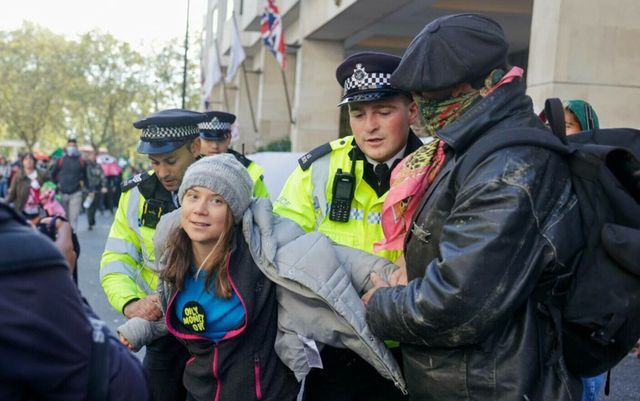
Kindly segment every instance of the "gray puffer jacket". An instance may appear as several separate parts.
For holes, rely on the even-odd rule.
[[[373,335],[365,320],[366,310],[359,296],[372,286],[369,279],[370,272],[376,272],[386,279],[397,267],[389,261],[365,252],[336,244],[323,234],[316,232],[306,233],[293,221],[273,215],[270,200],[257,197],[243,216],[243,234],[255,262],[268,279],[277,284],[278,314],[278,334],[275,345],[276,353],[300,381],[307,375],[312,367],[321,367],[319,351],[324,344],[340,348],[349,348],[369,363],[384,377],[392,381],[402,391],[406,393],[406,386],[399,367],[382,340]],[[162,328],[149,326],[163,323],[145,321],[141,319],[131,319],[117,330],[132,343],[141,346],[151,341],[155,336],[165,332]],[[163,216],[157,228],[154,240],[156,255],[163,255],[168,234],[179,224],[179,209]],[[164,308],[172,290],[163,282],[158,285],[161,301]],[[161,270],[163,257],[157,259]]]

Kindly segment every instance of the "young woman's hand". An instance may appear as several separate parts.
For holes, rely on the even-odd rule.
[[[122,344],[128,348],[129,350],[133,350],[133,347],[125,337],[121,334],[119,334],[119,339],[121,343]]]

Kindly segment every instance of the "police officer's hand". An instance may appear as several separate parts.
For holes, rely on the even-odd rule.
[[[390,286],[388,282],[378,275],[378,274],[374,272],[370,274],[370,278],[373,285],[373,288],[366,292],[361,298],[364,304],[367,305],[370,299],[374,293],[377,289]]]
[[[163,315],[158,296],[157,294],[147,295],[146,297],[130,303],[124,308],[124,313],[127,318],[138,317],[142,318],[146,320],[153,321],[160,319]]]

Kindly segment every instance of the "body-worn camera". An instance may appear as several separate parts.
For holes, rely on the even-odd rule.
[[[164,202],[154,199],[147,199],[144,204],[140,224],[143,226],[155,229],[163,213]]]

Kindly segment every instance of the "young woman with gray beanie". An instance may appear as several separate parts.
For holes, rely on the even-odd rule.
[[[248,249],[239,225],[246,210],[251,202],[253,183],[245,168],[229,153],[201,158],[187,169],[178,192],[181,204],[179,226],[174,227],[169,234],[164,257],[165,267],[159,275],[168,291],[163,295],[166,329],[185,344],[192,356],[185,368],[184,384],[189,394],[189,400],[294,400],[299,387],[294,377],[277,356],[274,349],[277,327],[277,307],[274,286],[258,269]],[[127,344],[137,336],[132,325],[119,329]]]
[[[387,260],[359,250],[337,245],[320,232],[306,233],[293,221],[274,215],[269,199],[251,197],[253,184],[245,168],[230,154],[221,154],[200,159],[187,169],[179,190],[181,209],[164,215],[157,227],[154,239],[156,262],[159,273],[158,293],[165,316],[155,323],[133,317],[117,330],[123,343],[134,351],[168,330],[185,344],[192,356],[184,370],[184,384],[192,401],[295,400],[299,389],[299,384],[312,368],[323,367],[319,351],[323,344],[351,349],[406,394],[405,383],[397,363],[382,340],[372,335],[364,319],[365,311],[360,295],[372,287],[369,274],[374,271],[393,284],[392,273],[398,268]]]

